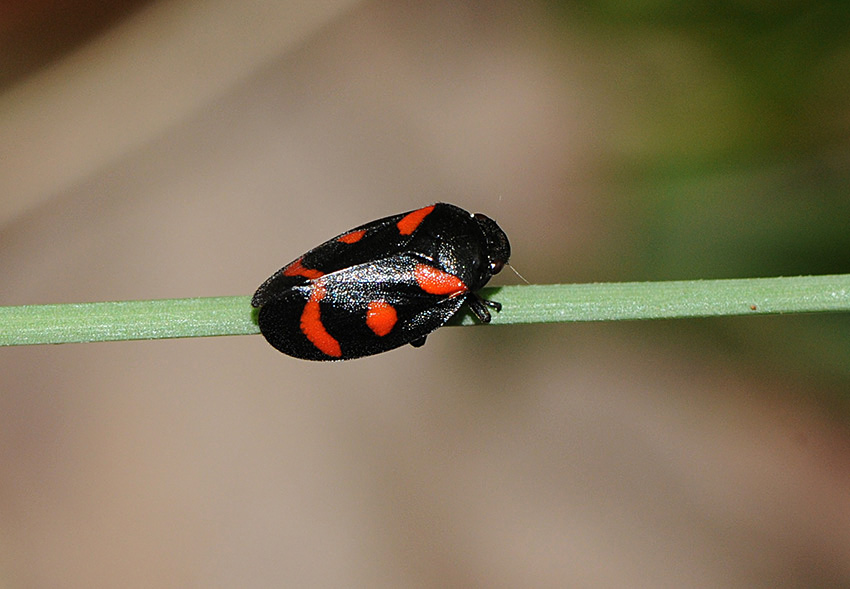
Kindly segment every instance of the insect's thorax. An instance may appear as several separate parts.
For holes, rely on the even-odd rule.
[[[472,292],[480,288],[490,279],[488,254],[485,241],[471,219],[465,230],[448,232],[424,226],[410,243],[410,250],[430,261],[433,266],[462,280]]]

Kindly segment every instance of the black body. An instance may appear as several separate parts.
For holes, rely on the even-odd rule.
[[[390,350],[405,344],[422,345],[427,335],[445,323],[466,302],[482,322],[490,322],[488,307],[500,309],[500,304],[481,299],[474,294],[509,261],[510,249],[507,237],[494,221],[481,214],[473,215],[454,205],[439,203],[432,206],[380,219],[353,229],[318,246],[278,271],[259,287],[252,300],[252,305],[259,308],[258,321],[261,332],[272,346],[289,355],[310,360],[336,360],[357,358]]]

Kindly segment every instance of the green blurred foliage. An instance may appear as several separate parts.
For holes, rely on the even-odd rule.
[[[587,263],[596,267],[597,280],[652,280],[850,273],[850,4],[844,1],[768,1],[684,2],[660,1],[625,2],[580,0],[545,4],[566,40],[580,36],[588,49],[588,73],[608,112],[598,175],[609,204],[610,230]],[[728,351],[759,350],[763,359],[773,365],[837,377],[843,388],[850,385],[850,318],[829,316],[687,323],[726,343]]]

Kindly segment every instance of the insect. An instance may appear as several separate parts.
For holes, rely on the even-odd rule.
[[[261,332],[270,344],[283,353],[299,358],[323,361],[352,359],[377,354],[408,344],[418,347],[425,343],[426,336],[444,324],[466,303],[481,322],[488,323],[491,318],[489,309],[501,310],[501,304],[483,299],[475,294],[509,261],[510,247],[507,236],[493,220],[482,214],[472,214],[452,204],[438,203],[412,211],[376,220],[348,231],[314,248],[276,272],[258,288],[252,299],[252,306],[259,308],[258,321]]]

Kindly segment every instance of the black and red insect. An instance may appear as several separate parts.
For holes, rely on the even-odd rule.
[[[466,303],[479,320],[487,324],[491,318],[488,307],[500,311],[501,304],[480,298],[475,294],[509,261],[510,247],[507,236],[493,220],[482,214],[472,214],[451,204],[438,203],[423,208],[377,220],[348,231],[314,248],[278,271],[262,284],[253,296],[252,305],[259,308],[258,321],[261,332],[271,345],[287,355],[312,360],[343,360],[373,355],[408,344],[418,347],[424,344],[427,335],[444,324]]]

